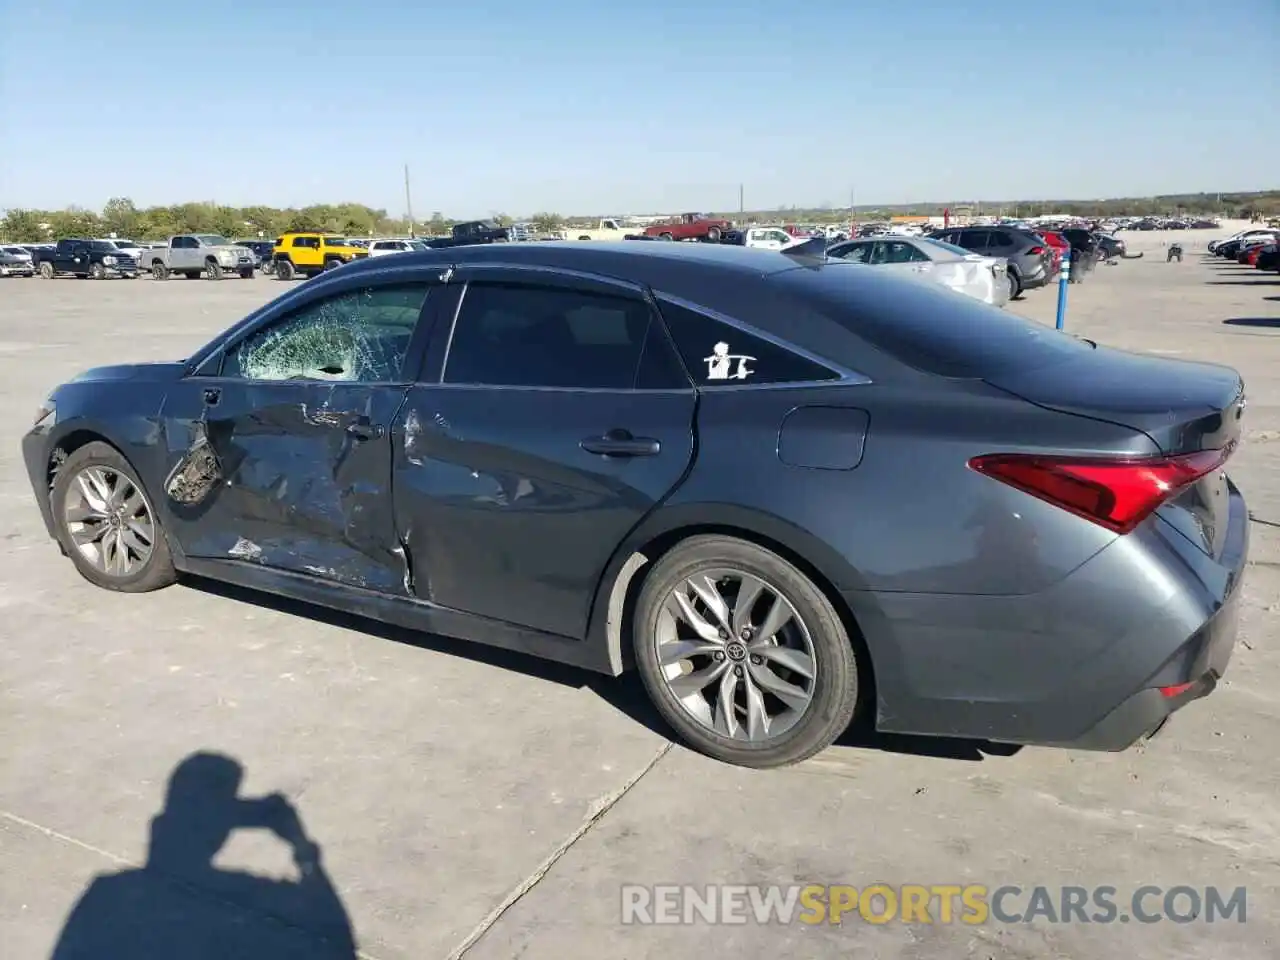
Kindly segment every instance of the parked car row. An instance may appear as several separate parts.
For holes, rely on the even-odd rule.
[[[1248,228],[1223,240],[1209,243],[1208,250],[1214,255],[1263,270],[1280,270],[1280,228]]]

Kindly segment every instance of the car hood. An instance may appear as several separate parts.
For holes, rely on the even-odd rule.
[[[185,360],[174,362],[156,362],[102,366],[89,369],[75,376],[69,383],[128,381],[146,380],[151,381],[168,381],[175,380],[181,376],[185,368]]]

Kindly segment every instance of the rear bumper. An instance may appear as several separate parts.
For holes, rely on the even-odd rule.
[[[1047,285],[1050,281],[1051,277],[1047,268],[1042,265],[1029,272],[1022,273],[1020,277],[1021,286],[1025,290],[1035,289]]]
[[[1247,507],[1237,488],[1229,484],[1229,502],[1216,552],[1212,557],[1162,518],[1153,517],[1128,536],[1120,537],[1047,591],[1028,595],[1000,596],[849,592],[844,594],[867,642],[876,676],[878,729],[889,732],[1100,750],[1122,750],[1150,733],[1181,707],[1212,692],[1229,663],[1237,630],[1239,597],[1249,546]],[[1169,697],[1160,689],[1191,685]]]

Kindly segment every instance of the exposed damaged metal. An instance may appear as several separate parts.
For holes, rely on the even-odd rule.
[[[223,478],[222,463],[202,428],[196,440],[174,467],[165,481],[165,492],[176,503],[188,506],[197,504],[206,499]]]
[[[236,542],[228,552],[229,556],[239,559],[250,560],[259,560],[262,556],[262,549],[259,545],[241,537]]]

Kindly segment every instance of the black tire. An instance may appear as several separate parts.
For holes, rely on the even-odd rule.
[[[276,276],[279,280],[286,281],[291,281],[295,278],[296,272],[295,268],[291,260],[285,259],[276,260],[275,271]]]
[[[668,232],[664,232],[659,235],[659,239],[663,241],[674,241],[674,235]]]
[[[106,278],[106,270],[103,264],[99,263],[92,263],[90,269],[90,277],[95,280],[101,280]]]
[[[51,263],[47,261],[39,263],[38,269],[39,275],[44,279],[53,279],[55,275],[54,269]]]
[[[220,281],[223,277],[223,269],[213,258],[205,261],[203,276],[210,281]]]
[[[153,591],[175,582],[177,575],[167,541],[154,501],[127,460],[113,447],[104,442],[92,442],[77,449],[60,466],[50,496],[56,534],[59,544],[84,578],[102,588],[119,592],[138,593]],[[100,466],[122,475],[141,493],[153,519],[155,538],[151,554],[138,570],[126,576],[112,576],[97,569],[79,552],[66,523],[64,505],[69,487],[81,470],[89,466]]]
[[[1012,272],[1007,272],[1007,279],[1009,286],[1009,300],[1013,300],[1023,291],[1019,280],[1016,274]]]
[[[324,262],[323,271],[327,272],[338,268],[343,265],[343,261],[339,259],[329,259]]]
[[[239,270],[239,275],[241,279],[250,280],[254,278],[254,269],[251,267]]]
[[[748,541],[721,535],[700,535],[681,542],[658,561],[643,582],[631,627],[632,641],[641,678],[654,705],[683,741],[693,748],[722,761],[748,767],[767,768],[797,763],[823,750],[847,729],[857,709],[860,691],[858,666],[851,638],[831,602],[805,574],[776,554]],[[693,719],[666,685],[653,639],[667,598],[677,585],[703,570],[729,567],[766,580],[785,596],[809,630],[816,662],[813,696],[805,712],[784,734],[755,744],[723,736]]]
[[[720,243],[722,236],[721,230],[717,227],[712,227],[707,230],[706,237],[707,241],[713,243]]]
[[[153,280],[160,281],[169,280],[170,272],[167,266],[160,261],[153,262],[151,272]]]
[[[585,234],[578,237],[579,241],[587,241],[592,240],[590,236]]]

